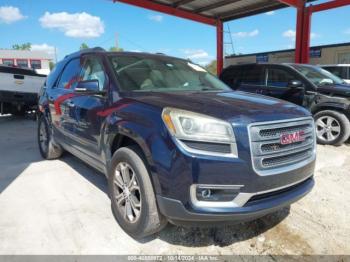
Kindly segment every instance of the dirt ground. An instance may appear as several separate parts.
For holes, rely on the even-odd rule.
[[[35,121],[4,116],[0,118],[0,254],[165,254],[204,254],[221,255],[244,254],[290,254],[294,255],[305,254],[350,254],[350,144],[339,147],[318,146],[318,156],[315,177],[316,185],[311,193],[291,207],[253,222],[218,228],[186,228],[169,225],[158,234],[138,242],[125,234],[115,221],[111,212],[107,191],[106,182],[102,174],[97,173],[73,156],[66,154],[62,159],[53,161],[43,161],[39,154],[36,143],[36,125]]]

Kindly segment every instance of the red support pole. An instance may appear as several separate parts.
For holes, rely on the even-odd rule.
[[[301,63],[302,44],[303,31],[303,27],[304,11],[305,7],[303,6],[297,8],[297,14],[296,33],[295,52],[295,63]]]
[[[312,13],[310,9],[311,8],[305,8],[303,16],[303,31],[302,44],[301,63],[309,63],[309,58],[310,44],[311,24],[311,17]]]
[[[223,42],[223,23],[221,20],[217,20],[217,26],[216,24],[217,30],[216,28],[217,32],[217,73],[218,77],[221,73],[223,68],[223,47],[224,49]]]

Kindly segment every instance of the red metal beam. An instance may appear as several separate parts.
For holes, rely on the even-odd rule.
[[[217,65],[217,76],[220,76],[221,73],[223,68],[223,57],[224,53],[223,48],[223,22],[220,20],[218,20],[217,23],[216,27],[217,27]]]
[[[277,0],[280,2],[287,5],[294,7],[300,7],[304,6],[304,1],[302,0]]]
[[[215,19],[205,16],[197,14],[178,8],[176,8],[163,4],[156,3],[149,0],[113,0],[114,3],[119,2],[128,4],[155,11],[164,13],[170,15],[172,15],[186,19],[209,25],[216,26],[216,19]]]
[[[313,12],[318,12],[327,10],[344,6],[349,5],[350,5],[350,0],[333,0],[328,2],[316,5],[312,5],[309,7],[312,13]]]

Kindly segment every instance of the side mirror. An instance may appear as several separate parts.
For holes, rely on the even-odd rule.
[[[74,91],[77,93],[84,94],[103,94],[104,92],[99,90],[99,84],[98,80],[88,80],[84,81],[80,81],[77,86],[76,86]]]
[[[303,84],[300,80],[292,80],[288,82],[288,86],[289,88],[298,89],[303,89],[304,85]]]

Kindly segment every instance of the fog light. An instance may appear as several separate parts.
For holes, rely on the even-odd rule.
[[[201,194],[204,199],[212,197],[211,196],[211,190],[209,189],[206,189],[202,190]]]
[[[199,201],[209,201],[226,202],[231,201],[237,196],[239,192],[239,188],[220,186],[204,186],[201,185],[196,187],[196,199]]]

